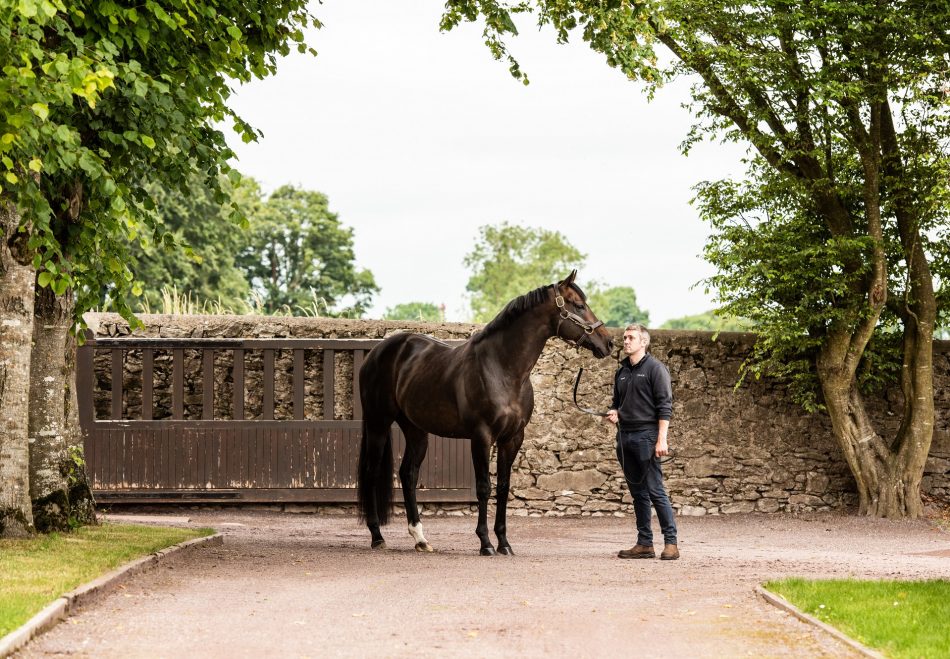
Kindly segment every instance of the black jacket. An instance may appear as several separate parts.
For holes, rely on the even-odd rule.
[[[632,431],[650,427],[656,427],[658,420],[669,420],[672,412],[672,394],[670,374],[666,366],[647,353],[637,364],[631,365],[629,357],[623,360],[615,375],[613,398],[611,409],[618,410],[620,430]]]

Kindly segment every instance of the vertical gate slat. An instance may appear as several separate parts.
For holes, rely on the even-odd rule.
[[[315,439],[315,434],[312,428],[308,428],[301,431],[301,434],[304,440],[304,469],[307,476],[306,487],[317,487],[316,478]]]
[[[318,462],[317,467],[320,487],[327,488],[331,486],[331,482],[329,478],[328,465],[330,461],[329,457],[331,454],[328,435],[325,427],[316,427],[318,454],[317,453]]]
[[[176,465],[176,479],[175,484],[176,488],[183,488],[187,482],[188,448],[191,433],[188,429],[184,429],[180,432],[175,434],[172,450],[174,452]]]
[[[303,477],[301,467],[302,462],[301,458],[302,456],[300,442],[300,434],[297,428],[290,428],[287,432],[289,440],[291,461],[290,468],[291,477],[289,487],[301,487],[303,484]]]
[[[271,433],[265,429],[258,429],[259,434],[265,447],[265,455],[270,457],[268,458],[269,481],[272,487],[279,487],[279,469],[278,465],[279,453],[279,447],[276,437]]]
[[[235,436],[237,431],[230,428],[227,434],[226,449],[226,454],[224,487],[228,488],[233,487],[234,474],[235,470],[234,463],[234,454],[236,453]]]
[[[237,478],[237,487],[244,487],[248,480],[249,460],[249,435],[239,430],[237,432],[236,443],[239,451],[238,456],[236,480]]]
[[[245,390],[244,367],[244,349],[235,349],[233,352],[233,409],[232,416],[233,420],[244,420],[244,404]]]
[[[163,447],[163,443],[164,427],[156,430],[151,439],[151,451],[153,470],[153,485],[157,488],[164,487],[165,483],[164,478]]]
[[[197,489],[203,489],[207,481],[205,473],[205,467],[207,438],[211,430],[204,428],[196,432],[194,479],[194,484]]]
[[[263,352],[263,384],[262,419],[271,420],[274,418],[274,390],[275,386],[274,377],[274,366],[275,350],[266,348]]]
[[[257,459],[257,473],[256,477],[261,484],[265,487],[271,487],[270,478],[270,472],[268,466],[268,455],[266,451],[266,445],[263,437],[260,432],[254,432],[254,443]]]
[[[187,489],[193,489],[198,486],[198,447],[201,435],[200,429],[194,429],[189,434],[189,442],[186,485]]]
[[[202,394],[203,398],[202,407],[202,419],[206,420],[210,420],[214,418],[214,349],[204,349],[202,352]]]
[[[149,348],[142,349],[142,420],[151,420],[154,414],[153,401],[153,378],[154,356],[153,350]]]
[[[172,418],[176,420],[183,420],[184,402],[184,349],[177,348],[173,350],[173,373],[172,396]]]
[[[248,483],[245,487],[252,488],[260,487],[260,475],[262,464],[256,433],[244,432],[247,449],[248,470],[247,475]]]
[[[129,468],[128,471],[128,487],[135,489],[146,487],[145,482],[146,469],[145,460],[146,431],[133,427],[129,427],[126,432]]]
[[[172,459],[172,449],[171,444],[173,440],[170,429],[164,428],[162,434],[162,451],[163,473],[162,483],[164,487],[170,488],[174,486],[175,480],[175,465]]]
[[[334,383],[335,375],[334,370],[335,354],[335,350],[324,350],[323,365],[323,418],[326,422],[334,420]]]
[[[77,348],[77,398],[79,417],[82,431],[91,435],[93,430],[93,423],[95,419],[94,397],[95,377],[94,368],[95,346],[85,345]]]
[[[232,431],[230,428],[222,430],[218,435],[216,447],[215,468],[216,477],[215,486],[219,488],[228,488],[227,477],[227,449]]]
[[[366,351],[357,349],[353,351],[353,383],[352,394],[353,420],[360,420],[363,418],[360,392],[360,371]]]
[[[269,432],[273,433],[277,439],[279,448],[278,467],[279,465],[279,486],[285,488],[291,486],[290,459],[290,449],[289,442],[286,431],[275,429],[270,429]]]
[[[102,451],[101,452],[102,457],[101,461],[103,480],[106,485],[106,489],[114,489],[114,483],[115,483],[112,459],[112,437],[113,431],[110,429],[105,429],[102,434],[103,440],[101,444]]]
[[[294,349],[293,354],[293,418],[297,420],[304,420],[305,369],[304,349]]]
[[[119,461],[117,467],[118,480],[125,488],[131,485],[131,480],[130,466],[128,461],[128,457],[130,453],[130,432],[126,429],[122,429],[118,431],[119,441],[118,447],[119,451]]]
[[[123,350],[120,348],[111,349],[111,367],[112,372],[111,391],[111,419],[122,419],[123,381]]]
[[[136,430],[133,426],[125,432],[129,438],[128,444],[129,452],[128,458],[129,466],[128,470],[129,474],[129,487],[138,488],[142,486],[143,474],[141,456],[141,431]]]

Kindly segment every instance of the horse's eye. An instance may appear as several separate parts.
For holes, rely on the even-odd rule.
[[[576,308],[581,311],[583,311],[585,307],[586,306],[582,303],[575,303]]]

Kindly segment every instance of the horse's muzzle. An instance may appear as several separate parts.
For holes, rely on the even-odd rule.
[[[599,359],[605,358],[612,353],[613,347],[613,343],[612,339],[608,337],[606,338],[594,335],[586,335],[585,338],[592,353]]]

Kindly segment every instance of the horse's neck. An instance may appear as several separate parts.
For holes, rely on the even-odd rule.
[[[482,355],[483,359],[490,359],[496,362],[504,372],[511,376],[513,382],[524,382],[537,362],[548,338],[552,336],[548,322],[540,323],[528,313],[519,318],[506,328],[484,338],[483,345],[491,348]]]

